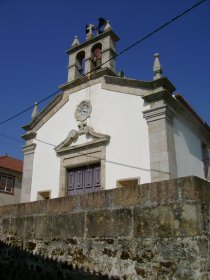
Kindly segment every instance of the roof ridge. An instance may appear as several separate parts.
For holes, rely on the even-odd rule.
[[[12,170],[17,172],[21,172],[22,174],[23,170],[23,160],[18,159],[13,157],[11,157],[7,155],[8,156],[0,156],[0,167],[6,169]]]
[[[7,155],[2,155],[4,156],[0,156],[0,158],[4,158],[9,156]]]
[[[0,156],[0,158],[8,158],[20,161],[24,161],[22,160],[8,155],[2,155],[4,156]]]

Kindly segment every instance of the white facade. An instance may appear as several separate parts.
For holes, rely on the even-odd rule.
[[[131,80],[115,73],[115,59],[110,59],[115,53],[115,44],[119,39],[108,25],[102,34],[95,37],[89,34],[86,42],[80,44],[77,38],[73,41],[72,48],[67,52],[70,57],[68,69],[68,82],[60,87],[62,91],[39,115],[36,107],[33,113],[31,123],[23,127],[27,131],[23,137],[26,141],[24,148],[24,169],[21,201],[23,202],[46,198],[54,198],[66,195],[71,195],[70,191],[72,187],[74,172],[81,175],[81,180],[89,180],[87,169],[91,166],[96,169],[92,173],[98,190],[146,183],[191,175],[209,179],[210,175],[208,148],[210,148],[210,130],[189,108],[180,98],[174,98],[172,94],[175,88],[167,78],[161,78],[162,70],[159,60],[159,55],[155,53],[154,74],[153,81],[145,81]],[[80,180],[76,183],[80,188]],[[87,192],[89,187],[87,181]],[[93,73],[89,73],[90,69]]]
[[[110,142],[106,150],[106,172],[105,181],[107,185],[103,186],[107,189],[116,187],[116,181],[120,179],[127,178],[139,177],[141,183],[151,182],[150,173],[149,144],[148,138],[147,125],[142,113],[145,108],[143,100],[140,96],[127,94],[101,89],[101,83],[89,87],[91,88],[81,90],[70,95],[69,101],[40,128],[34,141],[36,144],[36,151],[34,155],[32,183],[30,201],[37,200],[37,192],[47,190],[51,190],[51,197],[58,197],[59,189],[59,184],[60,160],[56,154],[53,146],[46,144],[49,143],[56,146],[64,140],[72,129],[77,129],[77,124],[74,114],[78,104],[84,100],[90,100],[92,107],[91,117],[87,119],[89,125],[96,131],[111,136]],[[75,143],[74,145],[78,145],[86,142],[85,135],[82,140]],[[37,139],[47,143],[45,143],[35,140]]]

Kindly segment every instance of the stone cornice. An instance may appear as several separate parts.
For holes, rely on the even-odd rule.
[[[23,139],[27,141],[28,140],[34,139],[36,137],[36,133],[32,131],[25,134],[26,135],[21,136]]]
[[[202,136],[202,138],[206,141],[204,142],[210,146],[210,134],[208,129],[188,110],[187,110],[185,106],[166,90],[161,90],[160,88],[160,90],[156,92],[150,93],[142,97],[146,102],[150,103],[152,108],[154,103],[160,101],[164,102],[160,106],[160,108],[163,104],[166,104],[177,118],[182,120],[182,121],[186,122],[187,127],[188,126],[197,133]],[[158,107],[157,105],[154,106]]]
[[[142,97],[146,102],[151,103],[155,101],[164,100],[171,98],[172,96],[165,88],[164,90],[161,86],[161,88],[158,88],[157,90],[147,94]]]
[[[99,35],[94,37],[93,38],[86,41],[76,46],[71,48],[66,51],[69,55],[73,53],[78,51],[79,50],[84,48],[91,44],[95,44],[94,43],[99,41],[105,38],[106,37],[111,36],[115,41],[119,41],[120,40],[118,36],[112,31],[114,30],[107,30],[109,31],[105,31]]]
[[[84,148],[89,148],[95,146],[109,143],[110,139],[110,136],[108,135],[99,133],[95,131],[94,130],[92,127],[88,127],[88,125],[84,131],[80,131],[72,130],[69,132],[69,134],[66,139],[57,146],[54,148],[57,154],[57,155],[62,154],[69,151],[73,151]],[[71,146],[73,142],[77,141],[77,139],[83,134],[84,134],[93,138],[93,140],[89,142],[83,144]]]
[[[65,147],[56,152],[58,156],[71,152],[86,151],[91,148],[100,146],[105,145],[110,141],[106,139],[95,139],[97,140],[93,140],[93,141],[78,145],[67,147]]]
[[[23,151],[25,155],[31,153],[33,153],[35,151],[36,145],[35,143],[31,143],[33,144],[26,145],[22,147]]]
[[[152,81],[143,81],[125,78],[119,77],[113,72],[108,68],[104,68],[90,74],[90,77],[86,76],[78,79],[72,82],[67,83],[59,86],[60,89],[65,90],[70,90],[74,92],[77,91],[72,89],[76,88],[81,89],[80,87],[85,88],[95,83],[93,82],[102,77],[102,88],[107,89],[113,91],[143,96],[145,94],[138,90],[144,90],[148,92],[148,94],[156,92],[161,89],[165,90],[170,93],[173,93],[175,90],[175,88],[171,82],[166,77],[158,80]],[[146,93],[145,99],[147,95]]]
[[[143,112],[145,118],[147,122],[147,123],[155,121],[162,119],[166,119],[170,121],[170,122],[173,121],[173,117],[174,115],[172,111],[171,111],[167,105],[163,105],[163,106],[158,107],[147,110]]]
[[[154,91],[159,88],[162,88],[166,90],[170,93],[172,93],[175,91],[175,87],[173,85],[168,79],[167,77],[162,78],[157,80],[151,81],[145,81],[137,80],[126,78],[117,77],[109,76],[104,76],[104,78],[105,84],[109,84],[118,86],[125,87],[139,88],[147,90]]]
[[[66,83],[59,86],[60,89],[62,90],[66,90],[71,89],[78,86],[85,84],[86,84],[86,87],[88,87],[91,80],[95,80],[96,79],[105,76],[103,75],[107,75],[116,76],[116,72],[115,74],[111,69],[107,68],[101,68],[103,69],[99,69],[91,73],[90,74],[83,77],[77,79],[71,82]]]
[[[69,95],[63,93],[58,95],[39,113],[29,124],[28,124],[22,127],[25,131],[28,131],[33,130],[33,134],[35,132],[48,120],[66,103],[69,99]],[[27,137],[26,134],[25,136]],[[24,137],[23,139],[25,139]]]
[[[166,91],[170,92],[174,91],[174,87],[167,78],[163,78],[155,81],[141,81],[129,79],[125,78],[117,77],[115,73],[108,68],[104,68],[96,71],[87,76],[69,83],[64,84],[60,86],[60,90],[69,91],[56,96],[36,117],[28,124],[22,127],[24,130],[29,132],[22,136],[23,139],[28,140],[33,139],[37,130],[57,112],[69,99],[69,94],[73,93],[94,84],[102,82],[102,88],[107,89],[112,91],[116,91],[124,93],[142,96],[146,93],[142,92],[142,89],[149,93],[150,92],[157,91],[158,88],[166,88]],[[147,93],[144,98],[150,98]]]

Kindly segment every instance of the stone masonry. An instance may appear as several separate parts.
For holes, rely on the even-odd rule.
[[[77,196],[59,198],[55,199],[0,207],[0,270],[4,272],[2,279],[12,279],[12,269],[19,270],[19,279],[113,279],[132,280],[136,279],[143,280],[210,280],[210,274],[210,183],[196,177],[183,178],[129,187],[125,187]],[[28,277],[21,276],[20,267],[22,267]]]

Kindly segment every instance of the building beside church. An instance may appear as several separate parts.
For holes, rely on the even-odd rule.
[[[125,78],[123,73],[117,74],[115,65],[116,49],[116,44],[119,39],[107,21],[103,30],[94,34],[94,25],[87,26],[86,42],[80,43],[77,35],[67,53],[69,57],[68,74],[68,81],[60,86],[61,91],[39,114],[35,104],[31,122],[23,127],[26,132],[23,138],[26,142],[23,148],[24,154],[24,167],[21,200],[23,202],[59,197],[113,188],[123,186],[128,186],[186,176],[193,175],[209,180],[210,174],[209,154],[210,146],[210,127],[200,119],[181,95],[174,95],[175,88],[168,78],[162,76],[162,71],[158,54],[155,54],[154,67],[153,66],[154,78],[150,81],[144,81]]]
[[[0,156],[0,206],[4,205],[20,203],[21,190],[21,186],[23,169],[23,161],[9,156],[7,155],[3,155],[5,156]]]

